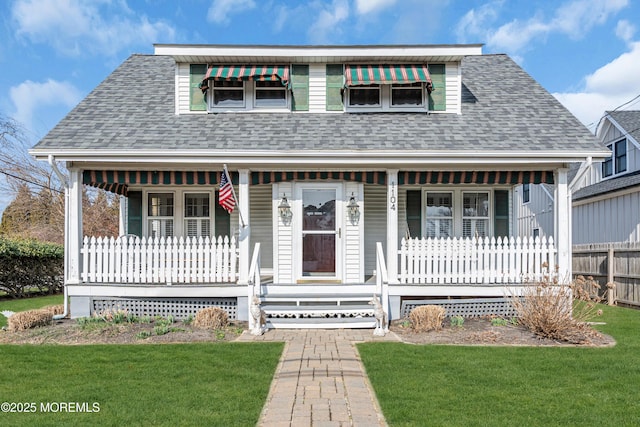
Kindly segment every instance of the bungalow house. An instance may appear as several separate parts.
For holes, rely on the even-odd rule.
[[[570,164],[568,175],[572,197],[572,244],[593,244],[615,242],[640,242],[640,111],[607,111],[600,121],[596,136],[611,154],[608,158],[598,161],[592,159],[587,162]],[[519,207],[516,215],[519,219],[519,234],[553,235],[554,229],[553,195],[551,186],[543,185],[537,186],[519,186],[515,192],[515,204]]]
[[[388,319],[398,319],[418,304],[445,304],[449,314],[471,315],[506,310],[505,295],[546,274],[544,265],[566,277],[570,272],[570,206],[567,190],[567,176],[570,163],[604,159],[609,152],[557,101],[506,55],[484,55],[478,45],[340,46],[156,45],[154,55],[131,55],[30,151],[35,158],[68,168],[65,283],[72,318],[118,307],[138,313],[185,316],[211,304],[226,309],[232,318],[251,321],[252,301],[260,302],[269,327],[374,327],[373,295],[377,296]],[[516,238],[513,189],[524,184],[553,184],[556,233],[543,239]],[[82,234],[82,186],[96,187],[122,195],[122,235],[116,239],[87,238]]]

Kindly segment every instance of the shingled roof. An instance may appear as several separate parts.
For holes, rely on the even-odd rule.
[[[171,56],[151,55],[132,55],[97,87],[35,146],[32,154],[54,153],[58,150],[201,150],[336,150],[378,150],[474,152],[489,151],[579,153],[606,153],[595,137],[561,104],[506,55],[482,55],[465,57],[462,62],[462,114],[378,113],[321,114],[307,113],[265,113],[175,114],[175,61]]]
[[[632,171],[632,172],[612,178],[603,180],[595,184],[580,189],[573,194],[573,200],[579,200],[594,197],[603,194],[626,189],[633,187],[640,187],[640,171]],[[640,110],[623,110],[621,111],[605,111],[605,119],[612,119],[626,136],[634,139],[636,143],[640,142]]]

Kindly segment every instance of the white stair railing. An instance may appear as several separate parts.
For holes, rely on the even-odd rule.
[[[486,238],[403,238],[401,242],[399,282],[405,284],[509,284],[528,283],[542,280],[555,274],[556,256],[557,251],[552,237]]]
[[[238,254],[235,237],[222,236],[212,239],[208,237],[166,238],[158,238],[130,236],[122,236],[118,238],[108,237],[85,237],[81,251],[82,255],[82,280],[86,283],[122,283],[126,284],[143,283],[151,284],[162,283],[169,285],[175,283],[235,283],[238,278]]]

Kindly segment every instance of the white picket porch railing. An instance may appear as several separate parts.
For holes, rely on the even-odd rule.
[[[238,257],[235,237],[220,236],[216,239],[204,238],[140,238],[136,236],[122,236],[118,238],[85,237],[82,249],[82,266],[81,277],[83,282],[96,283],[123,283],[127,284],[138,283],[144,284],[161,283],[165,284],[182,283],[235,283],[238,278]]]
[[[401,239],[399,282],[405,284],[514,284],[535,282],[555,273],[556,257],[556,249],[552,238],[519,238],[492,238],[425,238]]]

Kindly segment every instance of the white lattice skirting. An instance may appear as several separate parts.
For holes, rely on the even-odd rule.
[[[401,309],[401,317],[408,317],[411,311],[415,308],[422,305],[438,305],[444,307],[446,311],[446,317],[461,316],[465,318],[479,317],[489,315],[494,315],[506,318],[516,317],[516,313],[513,307],[507,298],[477,298],[475,299],[462,299],[440,300],[436,299],[424,300],[406,300],[402,302]]]
[[[237,320],[237,307],[238,303],[236,298],[126,298],[93,298],[91,304],[92,314],[107,311],[124,310],[138,317],[147,316],[155,317],[156,316],[166,317],[170,315],[177,319],[185,319],[190,315],[194,316],[199,310],[209,307],[220,307],[226,311],[230,320]]]

